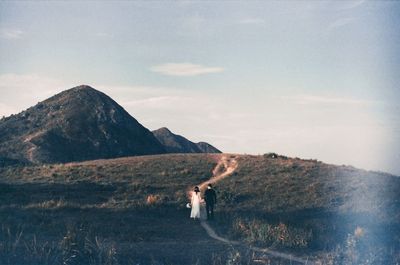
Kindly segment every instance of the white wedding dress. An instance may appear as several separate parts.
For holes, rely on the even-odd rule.
[[[191,212],[190,217],[193,218],[200,218],[200,211],[201,201],[202,201],[200,192],[197,192],[197,193],[193,191],[192,193],[191,200]]]

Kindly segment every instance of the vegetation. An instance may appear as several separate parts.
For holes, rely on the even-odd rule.
[[[201,244],[203,250],[202,255],[206,258],[213,253],[222,253],[224,249],[222,245],[206,238],[201,227],[189,221],[188,215],[186,191],[194,185],[211,177],[211,172],[218,158],[213,156],[161,155],[163,156],[122,158],[113,160],[102,160],[79,163],[46,165],[27,167],[8,167],[0,169],[1,182],[0,187],[0,221],[3,226],[3,235],[0,239],[0,264],[77,264],[79,259],[80,264],[111,264],[111,260],[116,260],[124,265],[131,260],[137,262],[167,261],[174,265],[178,261],[189,264],[201,258],[194,251]],[[206,243],[212,251],[207,256],[208,249],[202,246]]]
[[[286,224],[281,222],[277,224],[272,224],[266,223],[260,220],[254,219],[250,221],[241,219],[236,219],[231,230],[236,234],[232,235],[240,239],[245,238],[246,241],[250,243],[262,244],[266,244],[270,247],[281,247],[296,248],[294,247],[304,248],[308,246],[312,238],[312,230],[307,230],[286,225]]]
[[[219,183],[228,199],[224,207],[233,207],[237,210],[250,211],[258,210],[264,213],[286,213],[295,214],[306,213],[308,209],[328,212],[355,213],[384,214],[386,219],[399,220],[399,211],[390,212],[398,215],[390,216],[384,213],[388,209],[398,209],[398,192],[400,188],[400,178],[387,174],[364,171],[348,166],[338,166],[325,164],[315,160],[289,159],[285,157],[271,158],[267,156],[241,156],[238,160],[239,166],[234,175]]]
[[[223,217],[218,223],[219,231],[234,239],[244,240],[252,244],[268,247],[286,249],[301,254],[305,252],[312,253],[332,264],[395,264],[400,259],[389,253],[399,252],[400,242],[398,235],[400,231],[400,178],[386,174],[361,170],[348,166],[337,166],[325,164],[315,160],[292,159],[274,154],[267,154],[263,156],[241,156],[238,160],[239,167],[231,177],[224,179],[219,183],[220,193],[220,213]],[[364,231],[356,237],[357,248],[349,248],[348,239],[357,231]],[[356,258],[343,259],[351,251]],[[370,257],[386,257],[383,263],[378,258],[374,259]],[[332,254],[327,259],[326,253]]]
[[[212,170],[220,159],[221,154],[169,155],[134,157],[63,164],[52,164],[0,167],[0,264],[211,264],[289,264],[290,262],[273,258],[246,248],[245,244],[275,249],[321,260],[322,264],[395,264],[400,261],[399,204],[400,178],[385,174],[358,170],[351,167],[329,165],[313,160],[294,159],[268,154],[264,156],[238,156],[238,169],[232,174],[215,185],[218,194],[217,219],[211,224],[220,235],[245,243],[234,248],[209,238],[198,223],[188,218],[189,210],[185,208],[188,190],[211,177]]]

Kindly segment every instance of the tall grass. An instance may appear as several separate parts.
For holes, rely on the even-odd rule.
[[[345,241],[337,246],[334,251],[324,254],[321,259],[323,264],[332,265],[372,265],[391,264],[395,265],[400,264],[400,254],[394,246],[390,248],[380,246],[372,243],[368,234],[360,233],[360,228],[356,228],[355,233],[349,233]]]
[[[238,218],[233,223],[231,232],[234,237],[243,239],[249,243],[255,243],[270,247],[279,247],[302,248],[306,248],[313,238],[312,230],[309,230],[292,226],[281,222],[277,224],[270,223],[256,219],[248,220],[242,218]]]
[[[67,231],[65,235],[51,242],[48,241],[38,240],[36,235],[29,237],[23,235],[23,229],[21,228],[13,232],[10,227],[2,226],[0,238],[0,264],[9,265],[13,265],[17,264],[22,265],[26,264],[33,265],[51,265],[55,264],[70,265],[76,264],[99,265],[118,265],[117,251],[114,243],[100,238],[96,236],[92,237],[86,232],[82,228],[78,229],[74,227]]]
[[[247,264],[249,260],[259,259],[258,264],[284,264],[255,256],[238,249],[233,249],[223,255],[221,249],[213,254],[208,245],[211,241],[199,227],[188,219],[186,190],[201,182],[209,179],[218,159],[218,155],[169,155],[164,156],[125,158],[77,163],[19,167],[0,167],[0,221],[3,225],[0,235],[0,264],[36,265],[57,264],[164,264],[183,264],[164,260],[174,255],[183,260],[191,249],[186,246],[195,238],[200,240],[190,261],[185,260],[185,264]],[[211,223],[220,235],[233,237],[251,244],[308,254],[327,253],[326,264],[399,264],[399,212],[398,197],[400,185],[399,179],[390,176],[343,167],[323,164],[317,161],[294,159],[269,154],[264,156],[239,156],[239,168],[229,177],[214,185],[218,195],[215,221]],[[387,241],[371,241],[369,228],[388,225],[381,232],[388,237]],[[375,205],[380,205],[382,209],[390,205],[390,212],[384,215]],[[153,256],[155,260],[143,262],[142,255]],[[355,225],[363,226],[356,233],[351,232]],[[375,219],[363,219],[364,216],[380,217]],[[374,215],[354,215],[360,212]],[[377,242],[374,247],[365,242]],[[172,246],[171,250],[166,250],[164,246]],[[377,190],[381,196],[376,197]]]

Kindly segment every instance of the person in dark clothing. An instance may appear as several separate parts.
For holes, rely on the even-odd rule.
[[[214,206],[217,202],[217,198],[215,190],[213,189],[211,184],[208,184],[207,189],[204,194],[204,199],[206,203],[207,220],[214,219]]]

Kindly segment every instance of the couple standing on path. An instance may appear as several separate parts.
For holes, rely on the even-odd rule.
[[[216,193],[211,184],[207,184],[207,189],[204,193],[204,196],[206,215],[204,213],[204,206],[202,205],[203,199],[201,198],[201,194],[200,190],[198,186],[195,187],[191,197],[191,213],[190,217],[195,219],[197,218],[201,219],[205,219],[206,216],[208,221],[214,219],[214,206],[217,202]]]

